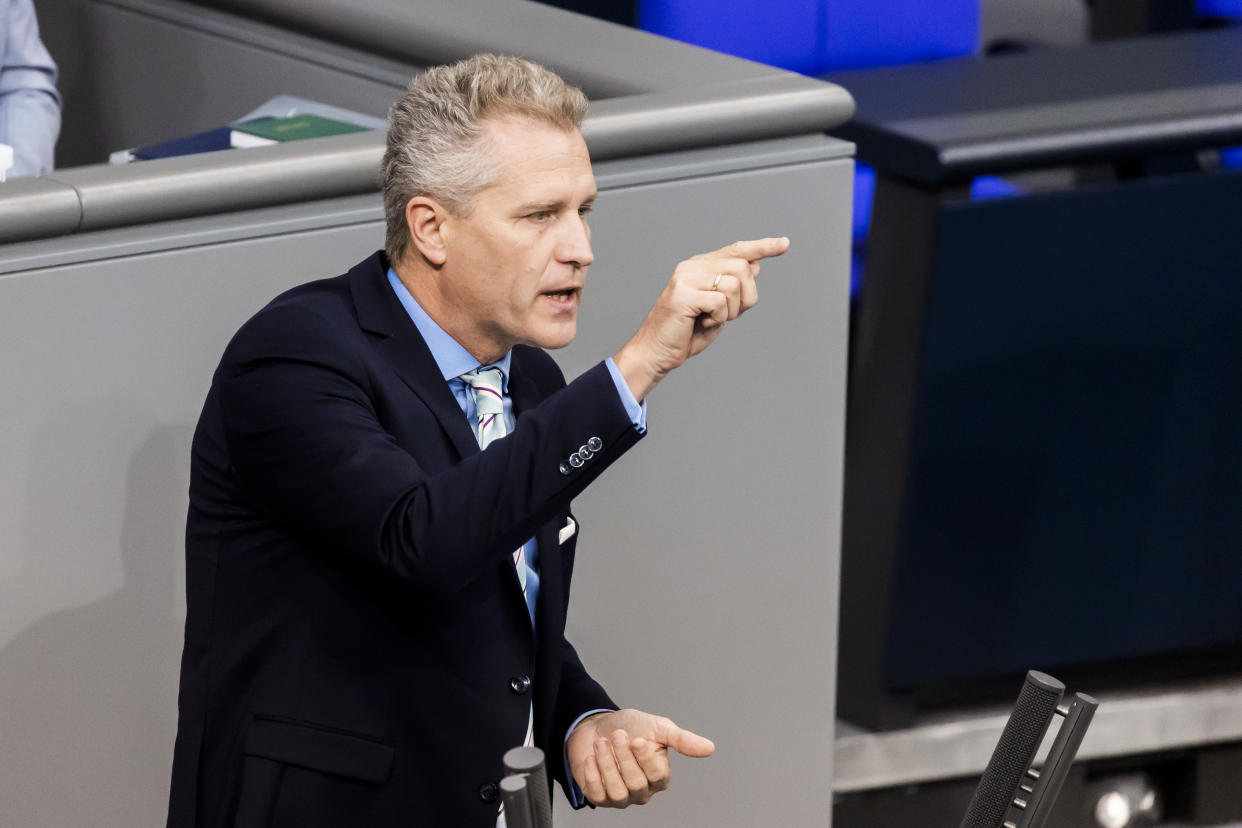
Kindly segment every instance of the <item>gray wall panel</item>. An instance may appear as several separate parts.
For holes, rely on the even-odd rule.
[[[850,161],[831,161],[668,184],[634,186],[604,193],[596,212],[594,243],[597,258],[588,283],[578,340],[557,359],[571,376],[621,346],[639,323],[678,258],[756,235],[789,235],[792,251],[762,267],[759,306],[730,326],[714,346],[664,381],[649,397],[649,436],[575,502],[583,529],[568,628],[577,648],[619,703],[663,713],[717,741],[717,754],[708,760],[675,760],[673,788],[637,815],[598,811],[559,814],[557,826],[641,824],[645,826],[828,826],[834,719],[837,565],[848,283]]]
[[[0,800],[4,825],[44,828],[87,825],[114,828],[162,824],[167,799],[184,603],[183,538],[190,438],[213,368],[230,334],[274,293],[313,274],[334,272],[376,243],[381,224],[155,253],[0,277],[0,331],[5,331],[0,373],[6,392],[0,399],[0,692]]]
[[[795,248],[763,270],[763,301],[713,348],[667,380],[651,396],[651,434],[575,504],[584,531],[570,627],[585,658],[621,701],[666,713],[718,740],[718,756],[704,762],[678,761],[674,788],[637,816],[644,825],[828,825],[830,807],[841,447],[844,382],[850,164],[842,144],[821,138],[818,161],[802,141],[781,165],[773,145],[752,148],[760,170],[731,160],[715,174],[687,152],[668,165],[677,181],[661,181],[659,157],[645,177],[634,161],[596,167],[603,191],[594,222],[596,253],[577,343],[557,356],[570,375],[617,349],[639,323],[678,259],[744,235],[788,234]],[[147,226],[151,252],[139,252],[141,227],[79,236],[79,262],[66,262],[56,240],[19,246],[26,269],[0,276],[0,377],[11,392],[0,401],[0,735],[0,794],[6,825],[120,827],[160,824],[166,802],[184,602],[183,532],[190,438],[210,374],[228,337],[245,318],[286,285],[339,272],[382,243],[382,221],[361,221],[358,198],[322,204],[323,226],[257,236],[250,225],[278,226],[284,208],[298,226],[309,222],[305,205]],[[558,825],[585,825],[585,817],[561,808]],[[634,818],[595,812],[594,825]],[[169,235],[186,239],[184,248],[166,249]]]

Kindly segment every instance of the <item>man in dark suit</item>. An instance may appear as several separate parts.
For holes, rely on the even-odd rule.
[[[710,755],[713,744],[659,716],[616,708],[563,635],[577,535],[570,500],[645,433],[645,397],[659,380],[716,339],[725,324],[755,303],[758,260],[785,252],[784,238],[744,242],[681,263],[636,336],[620,352],[568,384],[543,350],[570,343],[591,251],[586,217],[596,195],[590,160],[578,127],[587,106],[582,94],[539,66],[515,59],[483,56],[421,74],[393,109],[382,177],[388,223],[386,247],[342,276],[301,286],[280,296],[244,325],[225,350],[194,438],[187,538],[187,612],[169,826],[491,826],[497,823],[501,755],[523,741],[541,746],[572,801],[619,807],[642,802],[669,784],[668,749],[694,756]]]

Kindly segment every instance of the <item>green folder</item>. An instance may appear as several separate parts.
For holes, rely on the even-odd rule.
[[[264,117],[234,125],[232,129],[280,142],[290,141],[367,131],[367,127],[352,124],[311,114],[305,114],[288,117]]]

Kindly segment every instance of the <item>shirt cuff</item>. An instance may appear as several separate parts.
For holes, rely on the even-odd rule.
[[[646,422],[646,414],[647,408],[645,400],[640,404],[636,399],[612,358],[610,356],[605,362],[627,413],[638,432],[645,432],[647,427]]]
[[[569,801],[574,809],[581,809],[587,802],[572,774],[567,752],[567,744],[571,735],[579,724],[587,717],[600,713],[615,712],[611,709],[594,709],[584,713],[576,719],[567,731],[563,746],[563,759],[567,784],[567,793]]]

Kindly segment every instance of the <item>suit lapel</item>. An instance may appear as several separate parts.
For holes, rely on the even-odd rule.
[[[536,626],[540,636],[548,629],[559,629],[559,625],[555,620],[563,605],[563,592],[561,554],[559,540],[559,515],[541,527],[536,536],[539,547],[539,561],[540,583],[539,597],[536,606]]]
[[[424,340],[389,285],[387,277],[388,264],[383,254],[379,252],[349,271],[349,279],[360,326],[365,330],[384,337],[378,348],[380,354],[407,386],[419,396],[432,412],[461,458],[479,452],[478,443]]]
[[[388,263],[381,251],[349,271],[349,279],[360,327],[383,338],[377,349],[393,370],[429,408],[462,458],[480,451],[477,440],[424,340],[393,292],[387,278]],[[557,521],[552,520],[535,534],[539,544],[540,596],[536,606],[537,620],[563,601]],[[538,388],[529,372],[523,369],[522,348],[517,347],[510,365],[509,394],[513,402],[515,417],[537,405],[540,400]],[[516,569],[510,559],[506,569],[523,616],[527,614]]]
[[[564,601],[564,588],[559,537],[560,519],[559,514],[539,528],[535,534],[539,552],[538,565],[540,576],[540,589],[536,609],[536,628],[541,647],[554,645],[553,640],[544,638],[550,631],[560,631],[562,621],[556,617],[562,612]],[[512,400],[516,419],[536,407],[543,398],[526,358],[529,350],[523,346],[516,346],[513,351],[508,391]]]
[[[522,346],[515,346],[512,353],[508,391],[513,403],[513,408],[515,419],[523,413],[535,407],[541,400],[539,392],[529,370],[527,370],[524,357],[526,349]]]

